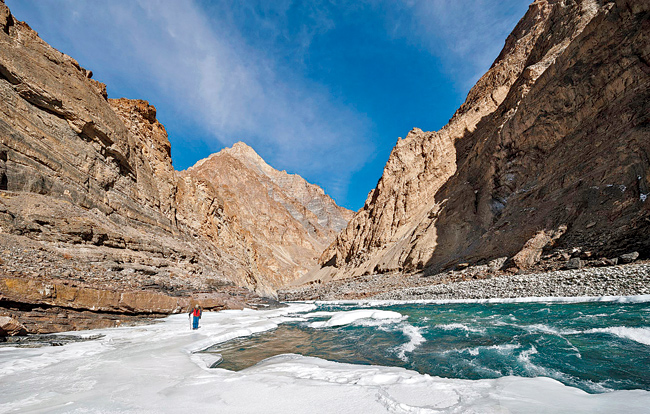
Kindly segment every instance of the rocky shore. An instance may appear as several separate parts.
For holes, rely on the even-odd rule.
[[[275,301],[260,296],[250,291],[218,278],[201,278],[177,271],[169,266],[163,271],[156,271],[151,262],[166,260],[123,248],[119,257],[113,252],[106,252],[107,248],[99,246],[74,247],[63,243],[54,244],[2,233],[0,237],[0,342],[7,336],[61,332],[112,327],[136,324],[184,311],[197,302],[206,310],[253,308],[274,305]]]
[[[472,268],[426,276],[422,273],[407,275],[400,274],[366,275],[350,279],[334,281],[324,285],[317,284],[279,291],[279,296],[282,301],[301,300],[337,300],[350,299],[408,300],[482,299],[497,298],[538,297],[620,296],[639,295],[650,294],[650,261],[629,264],[603,267],[590,267],[578,269],[556,270],[523,274],[514,274],[503,272],[493,275],[474,272]]]

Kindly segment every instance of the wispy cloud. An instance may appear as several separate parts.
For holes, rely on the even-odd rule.
[[[113,77],[140,78],[147,90],[155,90],[151,104],[163,106],[192,127],[181,140],[191,145],[193,132],[199,133],[202,139],[214,140],[210,147],[219,148],[243,140],[260,152],[274,167],[298,173],[321,183],[335,198],[344,202],[347,196],[347,187],[339,185],[362,166],[373,150],[373,143],[366,138],[371,121],[364,115],[336,100],[327,89],[295,72],[273,53],[251,47],[245,35],[229,19],[237,16],[209,12],[195,1],[174,2],[146,0],[101,3],[69,0],[55,3],[33,2],[43,15],[50,15],[48,24],[68,31],[68,40],[92,61],[101,62],[101,71],[95,71],[101,80],[103,71],[113,72]],[[266,11],[254,10],[257,24],[267,25],[265,31],[278,36],[288,36],[286,22],[272,17],[284,14],[289,3],[278,3]],[[311,21],[319,23],[311,28],[301,27],[294,41],[301,42],[295,50],[307,48],[316,32],[327,29],[332,23],[321,15],[314,14]],[[138,90],[142,86],[131,80],[133,89]],[[232,12],[238,10],[233,6],[225,8]]]
[[[242,140],[255,148],[272,166],[300,174],[322,186],[342,205],[353,198],[358,207],[381,173],[379,158],[387,155],[403,127],[389,108],[400,106],[400,114],[419,124],[431,117],[429,101],[436,88],[450,90],[449,81],[425,74],[415,82],[399,82],[399,65],[389,59],[411,59],[414,54],[399,54],[405,45],[429,58],[418,62],[440,62],[461,95],[466,92],[496,57],[509,31],[523,14],[527,0],[319,0],[303,1],[225,0],[213,1],[115,0],[110,2],[95,0],[6,0],[12,9],[45,35],[45,39],[93,70],[99,80],[106,81],[110,95],[147,99],[158,108],[159,118],[169,127],[176,166],[187,167],[208,149],[216,150]],[[362,188],[361,194],[347,194],[351,187]],[[434,86],[420,87],[423,82],[434,82]],[[452,113],[454,108],[435,109]],[[178,154],[186,158],[179,164]]]
[[[394,22],[394,35],[408,38],[412,41],[418,43],[440,58],[445,67],[459,87],[465,91],[469,90],[490,66],[503,47],[506,38],[527,9],[529,0],[453,0],[405,0],[399,5],[403,9]]]
[[[223,145],[229,145],[242,138],[266,155],[272,165],[311,176],[335,175],[348,177],[365,162],[362,154],[372,152],[372,144],[360,138],[370,122],[363,116],[335,101],[325,88],[286,70],[271,54],[249,47],[245,38],[226,21],[215,21],[215,15],[209,17],[198,6],[189,2],[180,3],[140,1],[140,6],[147,14],[149,25],[142,25],[135,36],[143,40],[137,54],[158,81],[178,102],[185,116],[195,119]],[[332,185],[335,196],[343,199],[346,195],[343,188]],[[280,24],[272,19],[267,19],[267,24]],[[272,28],[273,33],[283,33],[278,28]]]

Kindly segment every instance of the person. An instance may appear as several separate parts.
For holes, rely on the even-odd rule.
[[[202,314],[202,310],[198,304],[195,304],[194,308],[190,310],[189,315],[192,319],[192,329],[198,329],[199,327],[199,319],[201,318]]]

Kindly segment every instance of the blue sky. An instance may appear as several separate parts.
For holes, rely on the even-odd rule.
[[[273,167],[300,175],[324,188],[340,205],[356,210],[362,207],[368,192],[375,186],[397,138],[405,136],[410,129],[437,130],[445,124],[459,106],[476,80],[487,70],[500,51],[507,36],[528,8],[527,0],[329,0],[300,1],[192,0],[176,1],[154,0],[6,0],[15,17],[28,23],[49,44],[78,60],[82,66],[94,72],[94,78],[107,84],[109,96],[146,99],[157,108],[158,119],[168,130],[174,167],[181,171],[208,155],[241,140],[250,145]]]

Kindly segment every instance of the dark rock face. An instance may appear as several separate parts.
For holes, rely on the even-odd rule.
[[[650,256],[650,205],[646,202],[650,184],[650,55],[649,4],[643,1],[566,1],[536,0],[506,41],[505,47],[489,71],[482,77],[447,126],[434,134],[415,130],[397,144],[384,171],[384,175],[362,209],[321,257],[321,265],[336,265],[335,277],[383,272],[425,269],[431,273],[463,263],[477,264],[504,256],[511,257],[517,266],[524,269],[536,263],[545,249],[579,247],[599,257],[615,257],[624,252],[637,251],[644,257]]]
[[[213,174],[238,175],[240,163],[195,177],[172,169],[170,145],[165,128],[157,121],[155,108],[143,100],[107,99],[106,86],[92,79],[92,74],[73,59],[48,46],[27,24],[15,20],[4,2],[0,0],[0,279],[5,280],[25,280],[35,284],[51,282],[79,292],[63,300],[30,296],[15,283],[0,285],[0,302],[19,308],[21,303],[32,307],[42,304],[48,316],[58,308],[76,312],[102,312],[113,315],[163,314],[175,312],[201,297],[205,308],[217,296],[221,307],[239,307],[261,301],[256,294],[272,296],[278,286],[296,277],[315,264],[321,250],[347,222],[350,212],[335,205],[321,190],[293,176],[306,189],[284,206],[275,199],[272,208],[289,218],[293,239],[255,238],[256,226],[246,223],[238,205],[246,194],[227,198],[219,187],[227,179]],[[79,298],[92,291],[110,301],[92,306]],[[66,325],[61,329],[101,326],[100,321]],[[252,205],[247,217],[261,213]],[[35,314],[33,310],[20,310],[21,314]],[[135,298],[130,305],[123,301],[127,297]],[[283,260],[272,261],[281,251]],[[39,332],[47,331],[40,322]],[[294,219],[298,212],[304,220]]]

